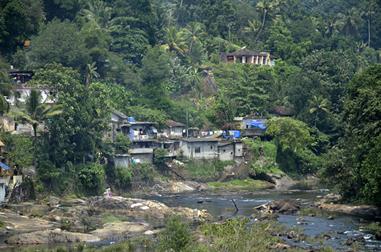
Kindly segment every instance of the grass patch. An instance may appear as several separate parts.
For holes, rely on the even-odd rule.
[[[116,215],[109,213],[104,213],[106,214],[102,214],[101,219],[102,219],[102,223],[104,224],[109,223],[114,223],[128,221],[128,218],[124,216]]]
[[[185,164],[185,169],[191,179],[200,180],[204,181],[213,180],[219,177],[224,170],[226,166],[234,164],[234,161],[229,161],[211,160],[213,161],[207,160],[192,160]]]
[[[277,175],[285,175],[285,173],[278,167],[274,166],[267,169],[268,174],[269,173]]]
[[[209,246],[207,251],[278,251],[272,247],[278,243],[283,243],[282,238],[270,234],[275,233],[284,233],[286,229],[281,225],[273,221],[269,221],[252,224],[249,224],[249,220],[245,218],[238,218],[229,220],[221,224],[205,224],[199,228],[200,231],[205,238],[206,242]],[[286,250],[294,252],[305,250],[294,248],[290,248]]]
[[[233,180],[225,182],[209,182],[207,185],[213,189],[236,190],[246,190],[253,191],[251,190],[269,189],[274,187],[271,183],[265,181],[259,180],[247,179],[243,179],[245,180]]]

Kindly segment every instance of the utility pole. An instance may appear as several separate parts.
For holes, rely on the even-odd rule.
[[[186,138],[189,138],[189,113],[187,109],[186,114]]]

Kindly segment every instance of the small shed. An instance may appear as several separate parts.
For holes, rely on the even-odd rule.
[[[244,118],[242,122],[242,137],[253,137],[262,136],[265,134],[267,127],[267,120],[265,119],[260,118],[256,118],[246,117],[248,118]]]
[[[114,164],[116,168],[128,168],[130,166],[131,160],[131,156],[128,154],[116,154],[114,157]]]
[[[166,123],[166,128],[164,131],[167,136],[171,139],[178,139],[183,137],[183,134],[186,128],[186,125],[182,123],[171,120],[167,120]]]

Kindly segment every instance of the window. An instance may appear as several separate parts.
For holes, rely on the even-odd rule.
[[[195,153],[201,153],[201,148],[200,147],[196,147],[195,149]]]
[[[210,149],[213,150],[213,146],[211,144]]]

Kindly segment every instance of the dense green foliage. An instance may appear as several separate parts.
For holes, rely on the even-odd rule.
[[[379,160],[381,144],[381,87],[381,66],[377,65],[368,69],[356,76],[350,84],[344,104],[343,122],[344,120],[344,135],[339,144],[337,149],[334,149],[328,154],[332,164],[328,165],[324,171],[325,177],[337,178],[335,184],[344,192],[346,196],[360,200],[366,199],[367,201],[381,204],[380,198],[381,194],[381,169]]]
[[[251,115],[270,118],[280,109],[289,112],[292,118],[270,119],[268,133],[276,147],[275,161],[283,171],[299,174],[320,172],[325,178],[339,178],[341,191],[346,195],[370,202],[380,203],[379,165],[377,161],[380,145],[380,95],[379,66],[371,66],[380,63],[381,35],[381,2],[374,0],[335,0],[325,1],[303,0],[223,0],[219,1],[169,0],[93,0],[3,0],[0,4],[0,113],[12,115],[32,124],[35,130],[33,141],[15,138],[10,140],[21,144],[10,144],[10,155],[19,166],[36,165],[40,181],[50,189],[62,189],[74,179],[79,167],[97,167],[113,154],[126,152],[129,142],[119,137],[113,146],[105,139],[110,111],[117,110],[141,120],[157,121],[161,127],[168,118],[206,129],[222,128],[237,116]],[[11,109],[5,97],[10,93],[10,81],[6,73],[11,64],[19,69],[36,71],[30,86],[50,88],[58,107],[40,107],[38,95],[34,94],[29,103]],[[220,52],[231,52],[245,47],[258,51],[267,51],[276,57],[276,66],[270,67],[223,63],[220,59]],[[274,157],[273,149],[264,165],[254,165],[258,171],[271,168]],[[19,155],[30,142],[32,146],[25,158]],[[220,171],[219,168],[199,176],[212,176]],[[43,127],[42,132],[37,132],[38,127]]]
[[[190,228],[187,224],[182,222],[180,217],[175,216],[168,219],[166,224],[166,228],[163,233],[160,234],[160,240],[159,245],[160,251],[174,251],[178,252],[183,251],[191,251],[192,240],[192,236]]]
[[[278,166],[276,161],[277,153],[277,146],[273,142],[263,141],[258,140],[260,139],[253,140],[249,139],[245,139],[244,142],[251,154],[250,166],[250,170],[253,175],[260,175],[266,173],[282,173]]]

